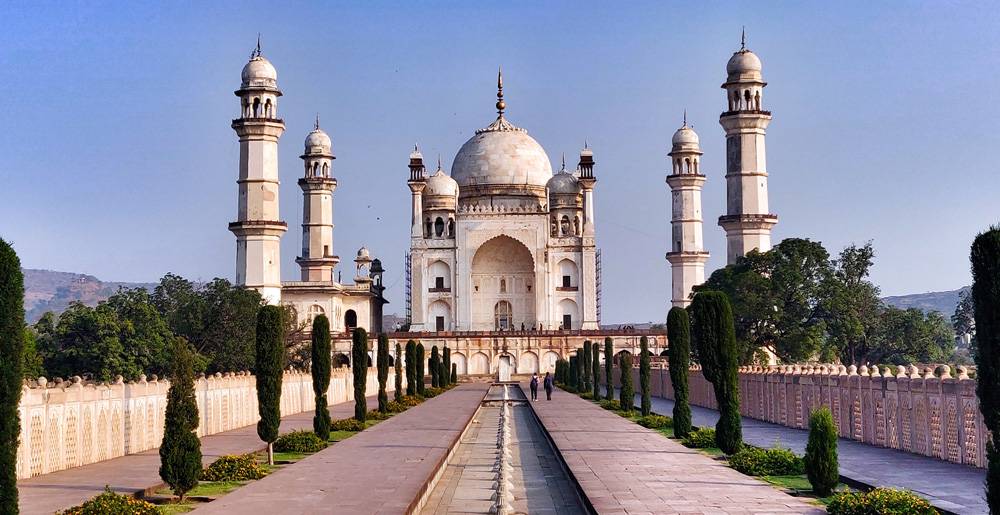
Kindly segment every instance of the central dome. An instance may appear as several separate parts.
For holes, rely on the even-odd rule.
[[[461,147],[454,160],[452,167],[452,178],[458,183],[461,193],[466,187],[487,186],[526,186],[544,189],[548,181],[553,175],[550,161],[542,146],[523,129],[514,126],[501,116],[487,128],[481,129]]]

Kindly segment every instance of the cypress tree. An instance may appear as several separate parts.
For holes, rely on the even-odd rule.
[[[592,365],[593,387],[593,396],[594,400],[599,400],[600,396],[599,388],[600,384],[600,361],[599,357],[600,353],[600,344],[597,342],[592,342]]]
[[[20,267],[20,260],[11,246],[0,238],[0,361],[4,362],[0,369],[0,513],[18,513],[18,492],[16,482],[16,467],[20,425],[18,408],[21,395],[23,368],[24,336],[24,297],[23,274]]]
[[[443,359],[440,359],[438,365],[439,370],[438,373],[439,387],[443,388],[447,385],[446,377],[447,379],[450,375],[446,367]]]
[[[581,393],[589,392],[593,389],[591,375],[593,370],[592,363],[592,348],[589,340],[584,342],[582,350],[583,359],[581,365],[583,368],[583,383]]]
[[[648,347],[648,341],[646,336],[642,336],[640,340],[640,380],[641,402],[641,412],[642,416],[648,416],[651,412],[651,401],[650,382],[651,370],[650,353]]]
[[[394,366],[394,376],[395,381],[394,400],[398,402],[402,400],[403,393],[402,378],[402,358],[401,345],[397,342],[395,345]]]
[[[445,346],[443,350],[444,377],[444,386],[449,386],[452,382],[450,378],[451,362],[451,352],[449,347]]]
[[[429,365],[431,376],[431,383],[432,387],[436,388],[440,386],[439,374],[440,370],[439,362],[440,358],[438,347],[434,345],[431,350]]]
[[[451,383],[453,384],[457,384],[458,380],[457,368],[457,364],[453,363],[451,365]]]
[[[425,392],[425,371],[426,363],[424,347],[419,341],[416,346],[416,378],[417,382],[416,386],[418,395],[423,395]]]
[[[161,462],[159,472],[161,479],[170,486],[174,494],[183,500],[185,494],[197,485],[202,469],[202,458],[200,442],[195,432],[199,422],[198,410],[194,388],[193,351],[186,340],[175,336],[172,351],[170,386],[167,395],[163,436],[159,452]]]
[[[697,346],[699,359],[703,367],[705,377],[712,383],[719,409],[720,417],[716,425],[716,444],[727,454],[733,454],[742,446],[741,422],[739,408],[738,358],[733,315],[728,296],[724,292],[708,291],[697,293],[692,304],[694,342]]]
[[[822,407],[812,412],[809,422],[809,433],[804,462],[806,473],[814,492],[821,497],[825,497],[831,494],[839,481],[839,472],[837,442],[838,434],[830,410],[826,407]]]
[[[352,366],[353,385],[355,401],[355,413],[354,418],[362,423],[366,421],[367,410],[366,395],[367,365],[369,356],[367,352],[368,348],[367,334],[364,328],[355,328],[352,337]]]
[[[609,401],[613,400],[614,396],[613,367],[614,363],[613,344],[611,337],[606,337],[604,344],[605,370],[605,384],[606,386],[605,399]]]
[[[388,413],[388,397],[386,391],[386,387],[388,378],[389,360],[389,345],[387,335],[383,333],[378,336],[376,361],[377,369],[377,376],[379,385],[378,398],[378,409],[380,413]]]
[[[406,395],[415,395],[416,391],[416,343],[412,340],[408,340],[405,349],[405,368],[407,384],[406,387]]]
[[[688,370],[690,363],[690,327],[688,313],[684,308],[674,307],[668,313],[668,338],[669,370],[674,393],[673,421],[674,433],[677,438],[684,438],[691,432],[692,428],[691,410],[689,404]]]
[[[569,388],[575,391],[577,389],[578,381],[578,368],[577,363],[579,360],[579,356],[570,356],[568,370],[568,380],[567,384]]]
[[[977,368],[977,379],[976,390],[985,424],[991,436],[987,443],[986,499],[992,513],[1000,513],[1000,451],[997,447],[1000,443],[1000,226],[995,226],[977,236],[972,244],[970,257],[973,277],[972,294],[976,332],[977,350],[975,357]]]
[[[632,377],[632,356],[628,353],[622,353],[620,357],[620,382],[621,384],[620,399],[621,408],[626,411],[634,411],[634,389]]]
[[[327,392],[329,387],[331,372],[331,350],[329,320],[325,315],[319,314],[313,321],[312,329],[311,366],[312,383],[315,396],[315,412],[313,420],[314,432],[324,441],[329,439],[331,421],[328,406]]]
[[[284,351],[284,314],[282,308],[271,305],[262,307],[258,312],[256,331],[255,374],[260,419],[257,424],[257,434],[267,445],[268,463],[273,466],[273,443],[278,437],[280,422],[280,404]]]

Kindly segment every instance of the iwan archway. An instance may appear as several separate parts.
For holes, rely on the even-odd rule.
[[[528,248],[520,242],[506,235],[500,235],[489,240],[478,248],[472,260],[471,275],[471,325],[473,330],[491,331],[496,330],[506,331],[537,326],[535,306],[537,289],[535,283],[534,261]]]

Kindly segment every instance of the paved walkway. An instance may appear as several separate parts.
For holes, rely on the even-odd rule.
[[[419,498],[476,411],[488,388],[486,383],[463,385],[393,417],[331,447],[277,471],[261,480],[251,483],[194,511],[199,514],[267,513],[296,514],[334,513],[345,514],[406,513],[413,511]]]
[[[163,483],[159,476],[159,460],[158,448],[142,452],[18,481],[20,514],[25,515],[47,515],[79,504],[101,493],[107,485],[117,492],[132,494],[159,487]],[[234,430],[201,438],[203,461],[206,465],[223,455],[255,452],[266,447],[256,434],[256,424]],[[312,429],[313,410],[283,418],[280,427],[282,433],[298,429]],[[351,401],[331,406],[331,417],[335,419],[353,416],[355,402]],[[377,405],[377,397],[370,397],[368,406]]]
[[[744,475],[711,458],[619,416],[573,394],[557,390],[551,402],[543,400],[531,403],[541,421],[595,510],[602,514],[656,513],[719,514],[805,513],[814,514],[825,513],[822,509],[786,494],[765,483]]]
[[[989,512],[983,494],[985,470],[891,449],[873,446],[841,437],[838,444],[840,470],[841,476],[872,486],[881,486],[908,489],[926,498],[940,509],[960,514],[984,514]],[[745,417],[742,419],[744,440],[753,445],[768,447],[777,443],[800,454],[804,454],[809,432]],[[692,405],[693,425],[714,427],[718,419],[718,411]],[[655,413],[672,415],[673,401],[668,399],[652,397],[652,408]],[[640,396],[636,395],[636,405],[640,405]]]

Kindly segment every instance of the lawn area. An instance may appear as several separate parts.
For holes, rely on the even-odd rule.
[[[331,431],[330,436],[329,442],[333,443],[338,442],[357,434],[357,431]]]

